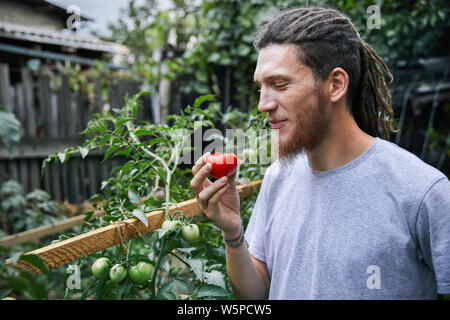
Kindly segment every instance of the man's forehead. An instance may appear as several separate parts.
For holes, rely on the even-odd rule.
[[[281,76],[286,75],[284,76],[294,75],[294,73],[299,71],[304,65],[298,60],[298,51],[295,45],[291,44],[282,44],[284,45],[274,44],[260,50],[254,75],[254,80],[258,82],[263,79],[268,77]]]

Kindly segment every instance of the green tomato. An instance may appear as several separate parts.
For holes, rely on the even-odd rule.
[[[149,280],[153,270],[153,268],[151,264],[144,262],[139,262],[137,265],[133,266],[128,270],[128,274],[131,280],[136,283],[141,284],[145,283]]]
[[[121,265],[120,264],[116,264],[110,269],[109,276],[110,274],[110,278],[113,282],[118,283],[122,282],[125,278],[127,274],[127,270]]]
[[[97,259],[92,266],[91,270],[95,277],[99,278],[103,278],[107,276],[109,269],[110,258],[103,257],[98,259]]]
[[[187,241],[193,241],[198,238],[199,234],[199,229],[197,225],[195,224],[188,224],[190,225],[183,226],[181,232],[183,239],[185,239]]]
[[[9,296],[7,297],[5,297],[0,300],[18,300],[16,298]]]
[[[170,230],[175,230],[179,225],[180,224],[179,221],[175,220],[165,220],[162,225],[162,229],[169,231]]]

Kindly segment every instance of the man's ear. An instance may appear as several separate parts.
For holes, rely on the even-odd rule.
[[[349,78],[347,73],[342,68],[338,67],[330,72],[327,83],[328,83],[328,91],[330,102],[336,103],[340,100],[346,95],[348,88],[349,82]]]

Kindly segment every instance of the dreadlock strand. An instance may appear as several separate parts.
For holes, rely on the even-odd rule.
[[[387,139],[389,138],[389,131],[395,132],[392,123],[392,119],[395,117],[391,105],[391,95],[389,91],[388,85],[392,83],[393,77],[385,63],[371,47],[365,42],[361,40],[364,54],[367,55],[368,69],[371,80],[368,84],[373,86],[374,94],[371,108],[377,113],[376,120],[379,126],[382,128],[383,132],[379,132],[380,135]],[[382,69],[380,68],[379,64],[381,65]]]

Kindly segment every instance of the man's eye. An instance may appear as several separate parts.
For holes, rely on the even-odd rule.
[[[278,89],[280,89],[284,88],[287,84],[288,83],[283,83],[279,84],[274,84],[274,87]]]

